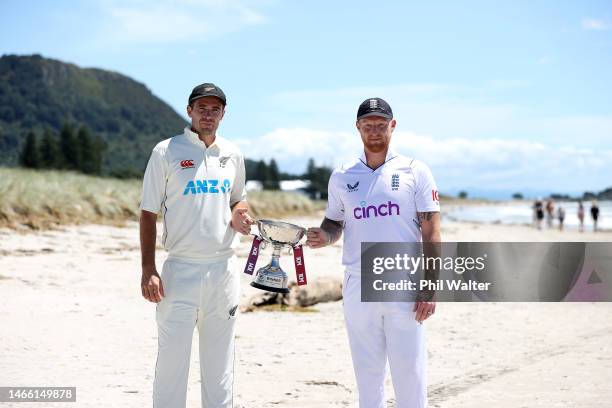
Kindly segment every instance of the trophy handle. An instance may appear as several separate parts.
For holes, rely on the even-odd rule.
[[[262,241],[259,246],[260,251],[261,250],[265,250],[267,248],[267,244],[268,242],[264,239],[260,235],[252,233],[247,234],[251,236],[254,238],[260,238]]]
[[[287,254],[292,255],[294,254],[294,247],[297,246],[301,245],[304,246],[307,239],[306,234],[305,232],[304,235],[296,242],[292,244],[287,244],[288,247]]]

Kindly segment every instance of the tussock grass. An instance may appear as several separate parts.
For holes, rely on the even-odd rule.
[[[139,180],[122,180],[89,176],[72,172],[50,170],[46,171],[6,168],[0,168],[0,226],[16,227],[22,225],[35,229],[45,228],[58,224],[107,223],[120,223],[129,219],[137,219],[141,184]]]
[[[290,215],[307,214],[312,214],[320,207],[314,201],[303,195],[293,193],[278,191],[258,191],[258,192],[248,192],[248,200],[251,212],[257,218],[266,217],[277,218]]]
[[[87,223],[110,224],[122,224],[126,220],[138,220],[141,189],[141,180],[123,180],[90,176],[72,172],[50,170],[44,171],[0,167],[0,227],[18,228],[24,226],[34,229],[43,229],[64,224],[82,224]],[[313,213],[322,206],[299,194],[275,191],[249,192],[249,202],[256,217],[278,217],[290,215],[304,215]]]

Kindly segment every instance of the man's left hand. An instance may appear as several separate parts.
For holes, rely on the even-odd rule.
[[[234,230],[244,235],[248,235],[250,233],[251,227],[254,223],[253,219],[248,215],[248,209],[244,208],[237,208],[232,211],[232,215],[231,226]]]
[[[416,320],[420,323],[432,316],[435,312],[436,302],[432,301],[416,301],[415,304],[414,311],[416,312],[415,316],[415,320]]]

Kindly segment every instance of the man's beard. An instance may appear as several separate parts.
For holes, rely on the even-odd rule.
[[[387,150],[388,144],[383,140],[379,141],[377,141],[371,142],[365,141],[364,143],[367,150],[373,153],[378,153],[383,152],[386,148]]]

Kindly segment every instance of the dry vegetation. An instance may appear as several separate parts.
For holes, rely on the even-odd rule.
[[[42,229],[64,224],[98,223],[103,224],[120,224],[126,221],[138,219],[141,188],[141,180],[124,180],[96,177],[66,171],[40,171],[10,168],[0,168],[0,227],[18,228],[24,226],[34,229]],[[325,207],[323,202],[315,202],[300,194],[274,191],[249,192],[249,200],[253,214],[257,217],[280,217],[290,215],[305,215]]]

